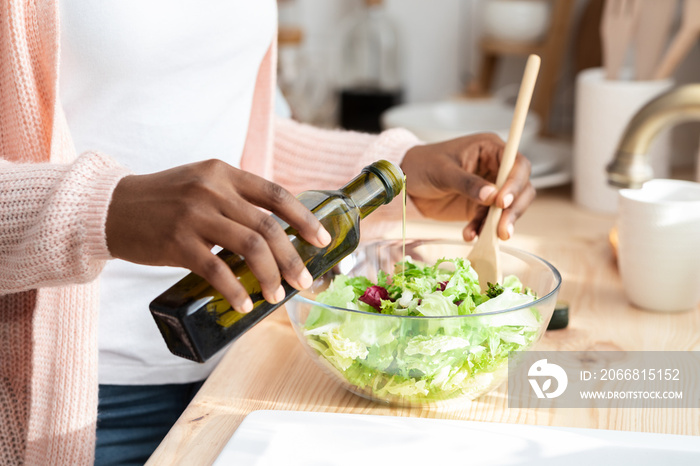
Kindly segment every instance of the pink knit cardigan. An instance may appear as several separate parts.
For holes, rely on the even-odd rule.
[[[105,220],[113,188],[128,172],[105,155],[93,152],[76,156],[58,96],[59,44],[58,1],[8,0],[0,3],[0,464],[71,465],[93,464],[97,405],[97,316],[99,292],[96,279],[109,255],[105,237]],[[406,150],[418,142],[409,132],[395,129],[376,136],[345,132],[320,130],[286,120],[275,120],[272,113],[276,50],[273,42],[260,68],[241,167],[276,181],[292,191],[340,186],[366,165],[381,157],[399,162]],[[398,218],[398,207],[395,203],[373,218]]]

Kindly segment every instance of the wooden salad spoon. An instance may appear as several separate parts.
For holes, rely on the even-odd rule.
[[[514,163],[534,89],[541,61],[539,55],[529,55],[526,65],[515,106],[513,118],[496,179],[496,186],[500,191],[508,176]],[[501,217],[502,209],[493,205],[489,209],[482,229],[475,244],[468,257],[469,261],[479,276],[479,281],[483,292],[488,288],[488,283],[497,283],[501,281],[501,273],[499,259],[499,246],[497,234],[497,227]]]

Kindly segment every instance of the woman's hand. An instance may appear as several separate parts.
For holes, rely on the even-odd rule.
[[[473,240],[480,230],[490,206],[495,205],[504,209],[497,228],[498,236],[505,241],[513,235],[513,225],[535,197],[535,190],[530,181],[530,163],[522,154],[518,153],[512,169],[501,190],[496,189],[495,182],[505,144],[497,135],[484,133],[462,137],[444,142],[413,147],[406,154],[401,164],[407,180],[407,193],[422,214],[438,220],[469,220],[463,231],[464,240]]]
[[[271,211],[297,230],[305,240],[318,247],[330,244],[331,237],[312,213],[291,194],[280,186],[216,160],[208,160],[152,174],[128,176],[121,180],[114,191],[106,223],[107,248],[114,257],[141,264],[178,266],[188,268],[205,279],[224,296],[235,309],[244,312],[252,311],[253,303],[226,263],[210,251],[216,245],[245,256],[249,266],[260,283],[266,300],[275,304],[285,297],[281,282],[281,275],[293,288],[302,289],[311,286],[312,277],[279,223],[257,207]]]

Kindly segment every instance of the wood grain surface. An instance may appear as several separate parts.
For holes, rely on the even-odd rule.
[[[441,407],[411,408],[384,406],[347,392],[327,376],[309,357],[298,340],[283,310],[278,310],[232,345],[227,354],[149,461],[148,465],[207,465],[212,463],[246,415],[252,411],[262,409],[372,414],[606,429],[692,435],[700,435],[700,409],[593,409],[575,408],[550,410],[508,409],[505,385],[476,401]],[[629,305],[625,297],[607,236],[615,221],[612,216],[587,212],[571,203],[567,187],[544,190],[516,227],[516,234],[509,244],[532,252],[548,260],[559,269],[564,279],[559,298],[570,303],[570,323],[567,329],[547,332],[535,349],[543,350],[700,350],[700,306],[691,312],[672,314],[646,312]],[[410,222],[407,230],[410,237],[461,238],[461,223]],[[398,225],[388,236],[400,238],[401,230]]]

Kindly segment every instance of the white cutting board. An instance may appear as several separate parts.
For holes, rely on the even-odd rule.
[[[370,415],[284,411],[254,411],[245,418],[215,462],[214,466],[366,466],[375,465],[390,466],[519,465],[589,466],[594,465],[700,465],[700,437],[572,428]]]

